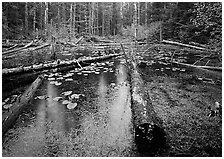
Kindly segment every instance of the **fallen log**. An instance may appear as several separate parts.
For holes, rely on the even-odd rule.
[[[34,65],[22,67],[12,68],[8,69],[6,68],[2,70],[2,75],[5,76],[13,75],[18,74],[30,72],[41,71],[47,69],[52,69],[60,67],[66,67],[72,65],[70,66],[74,67],[76,65],[81,65],[86,63],[90,63],[94,61],[101,61],[110,58],[122,55],[120,54],[110,54],[110,55],[95,57],[83,58],[75,59],[67,61],[56,61],[49,63]]]
[[[90,41],[98,43],[100,42],[103,43],[113,43],[113,41],[111,40],[106,40],[98,39],[98,38],[91,36],[93,37],[85,37],[85,38],[87,42],[92,42]]]
[[[16,44],[12,46],[8,48],[7,47],[7,51],[12,49],[18,46],[18,44]]]
[[[83,36],[82,36],[74,43],[70,42],[58,41],[56,43],[64,45],[68,45],[72,47],[77,47],[77,45],[83,38]]]
[[[76,46],[84,37],[82,35],[75,43]]]
[[[218,67],[208,66],[196,66],[199,68],[207,69],[217,71],[222,71],[222,67]]]
[[[9,50],[2,53],[2,55],[8,55],[6,54],[17,52],[25,49],[32,45],[34,42],[35,41],[32,41],[23,47],[12,50]]]
[[[12,104],[12,105],[7,112],[3,113],[2,118],[2,135],[4,136],[5,133],[12,127],[19,115],[24,109],[25,108],[29,105],[30,100],[32,99],[35,92],[38,87],[41,83],[44,77],[41,74],[22,95],[17,98],[16,102]]]
[[[133,121],[135,133],[135,141],[138,151],[142,154],[149,156],[153,156],[158,150],[164,146],[166,142],[165,133],[162,126],[162,121],[157,115],[154,110],[153,106],[150,101],[146,90],[145,89],[144,83],[138,71],[137,65],[136,63],[135,56],[131,55],[127,55],[130,60],[126,60],[128,63],[130,69],[130,73],[131,95],[131,106],[133,114]]]
[[[211,70],[218,71],[222,71],[222,67],[218,67],[208,66],[199,66],[190,64],[184,63],[174,61],[170,61],[173,63],[185,66],[189,67],[198,68]]]
[[[11,42],[14,43],[29,43],[33,40],[25,40],[19,39],[21,40],[15,39],[17,40],[7,39],[2,39],[2,42],[5,43]]]
[[[216,81],[220,80],[218,81],[222,81],[222,74],[220,70],[222,69],[221,67],[217,67],[205,66],[199,66],[183,63],[172,61],[172,63],[180,65],[187,67],[192,68],[195,73],[195,74],[207,77],[207,78],[211,78],[216,80]]]
[[[208,49],[196,46],[185,44],[177,42],[165,40],[162,40],[162,43],[168,44],[181,46],[195,49],[206,51],[211,51],[213,50],[208,50]]]
[[[46,43],[47,44],[43,44],[43,45],[32,48],[27,49],[30,51],[33,51],[44,48],[45,47],[50,46],[50,44]]]

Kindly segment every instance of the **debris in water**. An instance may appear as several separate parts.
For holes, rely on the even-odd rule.
[[[54,99],[53,97],[53,101],[58,101],[63,98],[61,97],[55,97]]]
[[[185,72],[185,69],[180,69],[180,71]]]
[[[7,104],[3,105],[3,108],[6,109],[10,109],[11,106],[12,108],[12,104]]]
[[[61,82],[55,82],[55,85],[58,86],[62,84]]]
[[[71,97],[73,100],[74,98],[78,99],[81,94],[72,94]]]
[[[55,80],[55,78],[48,78],[49,81],[51,81]]]
[[[77,105],[77,103],[69,103],[67,106],[68,109],[74,109]]]
[[[56,81],[50,81],[50,84],[56,84],[58,82]]]
[[[71,101],[65,100],[61,103],[63,104],[67,104],[71,103]]]
[[[38,96],[33,99],[41,99],[42,100],[48,98],[48,97],[44,95],[45,96]]]
[[[49,74],[48,77],[53,77],[55,75],[53,74]]]
[[[58,77],[57,80],[63,80],[65,78],[61,77]]]
[[[67,92],[63,92],[62,95],[68,96],[69,95],[73,92],[71,91],[65,91]]]
[[[67,78],[69,79],[65,79],[65,81],[73,81],[73,79],[71,78]]]

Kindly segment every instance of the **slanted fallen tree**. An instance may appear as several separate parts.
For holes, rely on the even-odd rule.
[[[2,135],[4,135],[14,124],[14,123],[18,117],[21,112],[28,106],[30,101],[33,97],[36,90],[41,83],[44,78],[41,74],[22,95],[18,97],[16,101],[14,102],[7,112],[3,113],[2,118]]]
[[[204,48],[196,46],[185,44],[178,42],[170,41],[166,40],[162,40],[162,43],[167,44],[176,45],[186,47],[200,50],[207,51],[215,51],[213,50],[209,50],[206,48]]]
[[[88,42],[94,42],[99,43],[97,42],[104,43],[113,43],[113,41],[111,40],[107,40],[99,39],[93,36],[89,36],[91,37],[85,37],[85,40]]]
[[[60,67],[65,67],[70,66],[74,68],[75,67],[82,65],[87,65],[92,62],[96,62],[108,59],[114,57],[122,55],[120,54],[111,54],[109,55],[108,55],[96,57],[83,58],[75,59],[67,61],[56,61],[48,63],[45,63],[34,65],[22,67],[10,68],[8,69],[6,68],[2,70],[2,75],[4,76],[8,76],[12,75],[25,73],[32,72],[41,71],[47,69],[54,69]]]
[[[57,41],[56,43],[64,45],[69,45],[71,47],[77,47],[77,44],[81,42],[84,37],[82,35],[80,38],[79,37],[75,43],[71,42]]]
[[[222,71],[222,67],[207,66],[200,66],[196,65],[192,64],[194,65],[190,64],[184,63],[173,61],[170,62],[184,66],[196,68],[201,69],[199,68],[204,69],[218,71]]]
[[[166,142],[165,133],[163,129],[162,122],[155,112],[153,106],[150,101],[147,94],[147,91],[145,90],[144,83],[138,71],[137,64],[135,57],[133,54],[128,54],[128,55],[124,52],[124,53],[126,57],[126,61],[128,64],[130,72],[131,95],[131,106],[133,114],[133,121],[135,133],[135,141],[139,152],[144,155],[149,156],[154,156],[157,151],[164,146]],[[122,45],[122,50],[124,51],[124,50]]]
[[[10,54],[11,53],[20,51],[25,49],[31,46],[34,42],[35,41],[32,41],[23,47],[18,48],[13,50],[9,50],[2,53],[2,55]]]

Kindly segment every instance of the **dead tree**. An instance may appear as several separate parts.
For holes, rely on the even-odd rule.
[[[161,148],[165,145],[166,141],[165,134],[162,124],[162,120],[158,117],[154,110],[153,106],[150,100],[147,92],[145,89],[144,83],[139,73],[137,66],[137,61],[134,54],[132,49],[130,54],[130,52],[126,54],[122,45],[122,49],[126,58],[126,61],[128,64],[130,72],[131,96],[131,105],[133,116],[133,121],[135,133],[135,140],[139,153],[151,156],[155,155],[159,148]]]
[[[9,112],[5,112],[2,117],[2,133],[3,135],[12,127],[19,115],[24,109],[25,107],[29,105],[30,100],[32,99],[35,92],[38,87],[41,83],[44,77],[43,76],[39,76],[31,85],[22,95],[18,97],[15,103],[13,103],[13,106],[7,111]]]

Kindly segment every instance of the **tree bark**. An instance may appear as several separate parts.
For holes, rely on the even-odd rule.
[[[28,36],[28,2],[26,2],[25,5],[25,35]]]
[[[147,3],[149,2],[145,2],[145,24],[146,28],[148,24],[148,10]]]
[[[36,30],[36,3],[32,4],[34,5],[34,9],[33,18],[33,32],[35,36]]]
[[[154,109],[147,92],[145,89],[144,83],[138,71],[136,60],[137,60],[135,55],[134,55],[132,50],[132,52],[127,55],[124,51],[124,53],[128,59],[125,60],[128,64],[130,72],[131,95],[131,100],[132,106],[131,104],[133,115],[133,121],[135,133],[135,140],[138,150],[141,154],[154,155],[159,149],[160,148],[164,146],[166,142],[165,133],[162,125],[162,121],[157,115],[154,110]]]
[[[48,33],[48,2],[45,2],[45,27],[44,25],[45,29],[45,34],[47,37]]]
[[[137,2],[134,2],[134,13],[133,22],[135,30],[134,34],[135,40],[137,37],[137,22],[138,24],[137,17],[138,19],[137,14]]]

